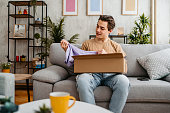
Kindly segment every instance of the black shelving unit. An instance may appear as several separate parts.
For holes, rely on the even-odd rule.
[[[43,47],[42,42],[40,46],[35,46],[34,41],[35,43],[34,35],[36,31],[36,29],[34,28],[38,27],[41,31],[40,36],[41,34],[41,39],[42,37],[46,38],[46,42],[47,40],[47,22],[44,26],[43,19],[46,18],[47,18],[47,4],[43,1],[37,1],[36,5],[37,9],[40,7],[42,11],[42,12],[36,12],[40,14],[41,13],[41,24],[36,24],[35,21],[35,14],[33,8],[32,4],[31,6],[31,1],[9,1],[7,6],[8,8],[8,59],[9,63],[10,61],[14,63],[14,75],[16,72],[16,63],[26,63],[27,65],[27,69],[28,69],[27,73],[29,74],[31,69],[32,71],[33,69],[33,73],[36,69],[37,70],[36,68],[30,67],[30,63],[32,63],[31,59],[29,58],[34,58],[37,53],[34,51],[38,48],[42,49],[40,53],[45,52],[45,53],[47,52],[47,48]],[[26,27],[27,25],[27,37],[23,38],[18,38],[10,37],[13,32],[9,31],[11,30],[10,27],[13,27],[11,20],[13,17],[14,19],[14,23],[17,24],[17,19],[21,19],[24,20],[24,18],[27,22]],[[16,52],[18,49],[16,44],[18,40],[23,40],[27,41],[27,56],[27,61],[23,62],[19,61],[21,62],[16,61]],[[23,7],[21,6],[27,7],[28,11],[27,9],[28,14],[17,14],[17,7]],[[14,55],[11,55],[10,49],[11,45],[10,44],[10,40],[13,40],[14,44],[14,48],[13,46],[14,51]],[[47,67],[47,56],[45,59],[45,67]],[[32,35],[30,35],[31,33],[31,26],[32,28]],[[32,54],[30,57],[30,52],[32,52]],[[38,68],[38,69],[43,69],[42,68],[42,65],[41,66],[41,68]],[[11,13],[11,9],[13,12],[15,13]],[[9,58],[11,58],[12,56],[13,60]],[[13,10],[10,8],[13,7]],[[25,43],[26,43],[26,42],[22,42]],[[44,14],[45,12],[45,16]],[[42,59],[42,55],[41,58]],[[41,62],[41,63],[42,64],[42,61]],[[30,51],[31,50],[33,51]]]

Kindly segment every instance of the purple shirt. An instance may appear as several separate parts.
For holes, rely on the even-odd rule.
[[[74,58],[73,60],[72,56],[83,55],[96,54],[98,53],[95,51],[86,51],[82,50],[77,47],[70,44],[69,44],[66,52],[66,56],[65,63],[68,64],[66,65],[70,67],[71,66],[74,64]]]

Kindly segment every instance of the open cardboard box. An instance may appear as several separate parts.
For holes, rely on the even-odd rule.
[[[74,60],[74,73],[113,73],[114,72],[119,73],[127,73],[127,66],[126,61],[122,53],[115,53],[111,54],[106,54],[90,55],[83,55],[73,56]]]

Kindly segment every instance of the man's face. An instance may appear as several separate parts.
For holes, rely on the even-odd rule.
[[[109,33],[113,32],[112,31],[111,29],[109,32],[107,26],[108,24],[109,23],[101,20],[99,20],[96,27],[96,38],[102,39],[106,39],[108,37]]]

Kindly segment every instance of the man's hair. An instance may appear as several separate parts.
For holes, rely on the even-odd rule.
[[[115,22],[113,17],[109,15],[100,15],[99,19],[98,18],[98,22],[99,20],[107,22],[108,22],[107,29],[108,27],[108,31],[113,30],[115,26]]]

